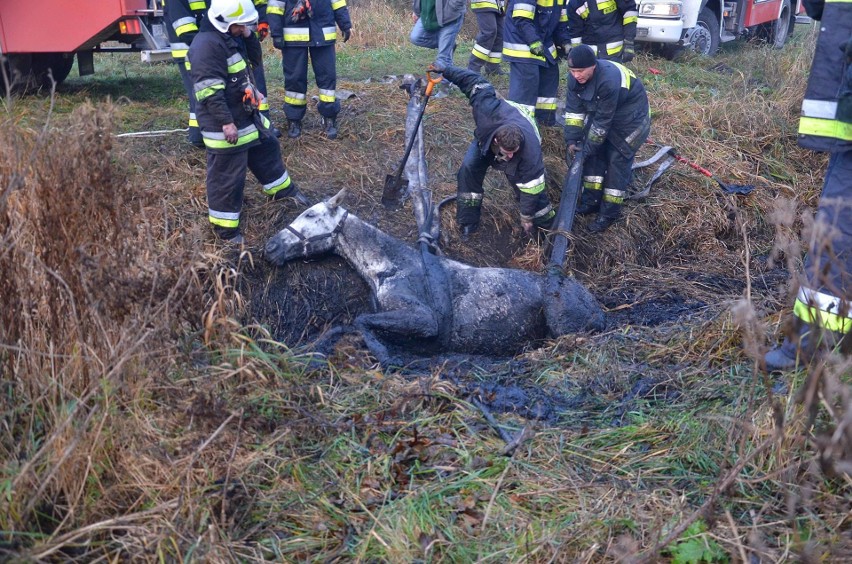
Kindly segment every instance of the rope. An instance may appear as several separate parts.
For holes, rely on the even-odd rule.
[[[189,130],[186,128],[181,129],[159,130],[136,132],[132,132],[119,134],[115,135],[116,138],[129,137],[151,137],[164,136],[169,134],[183,132],[181,133],[185,133]]]

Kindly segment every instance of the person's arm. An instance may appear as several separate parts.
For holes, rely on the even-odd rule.
[[[342,38],[344,43],[349,40],[351,33],[352,25],[350,16],[347,5],[346,0],[331,0],[331,5],[334,12],[335,22],[343,34]]]
[[[266,18],[269,25],[269,32],[273,40],[274,47],[278,49],[283,49],[285,45],[283,34],[286,6],[286,0],[268,0],[266,12]]]
[[[510,0],[507,10],[507,14],[512,20],[519,31],[524,41],[527,45],[532,46],[537,43],[541,47],[542,40],[537,31],[534,21],[536,10],[536,4],[534,0]]]
[[[620,84],[613,84],[608,81],[600,83],[596,93],[598,98],[594,114],[591,118],[591,122],[583,147],[584,153],[587,157],[596,153],[604,143],[608,134],[617,109]]]
[[[634,58],[635,52],[635,42],[638,15],[637,4],[635,0],[617,0],[617,4],[618,10],[622,17],[622,25],[624,46],[623,49],[623,62],[629,62]]]
[[[587,4],[584,2],[578,6],[578,2],[573,1],[568,3],[566,10],[568,20],[567,25],[569,40],[572,47],[582,44],[582,38],[584,34],[586,25],[586,20],[584,16],[588,17],[589,11]]]
[[[234,118],[229,109],[225,95],[225,88],[228,80],[227,57],[227,52],[214,53],[209,51],[209,49],[199,50],[191,48],[189,54],[191,66],[191,75],[194,85],[194,93],[198,104],[213,118],[226,134],[226,139],[232,143],[236,142],[236,137],[232,140],[228,138],[228,125],[234,126]],[[236,128],[233,127],[233,134],[236,135]]]
[[[191,45],[192,41],[198,32],[198,28],[195,15],[190,9],[186,0],[170,0],[165,11],[167,24],[171,26],[176,35],[179,40],[187,45]]]

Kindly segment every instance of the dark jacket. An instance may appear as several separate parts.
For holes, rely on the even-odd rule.
[[[584,138],[584,124],[588,134],[583,148],[586,156],[594,154],[608,137],[618,149],[624,140],[640,127],[650,124],[648,99],[643,84],[630,69],[618,63],[598,59],[594,74],[586,84],[580,84],[569,73],[565,112],[565,139],[568,144],[578,143]]]
[[[206,15],[209,5],[207,0],[166,0],[164,7],[164,17],[173,57],[179,59],[184,58],[194,38],[198,32],[200,23]]]
[[[208,20],[204,20],[198,33],[190,47],[188,55],[196,100],[196,114],[206,148],[215,152],[236,152],[244,150],[258,143],[263,129],[268,126],[266,120],[256,111],[247,110],[242,100],[246,87],[252,84],[248,56],[244,49],[245,43],[258,42],[254,37],[241,41],[214,28]],[[238,130],[239,139],[236,145],[227,144],[221,127],[233,122]]]
[[[504,61],[533,63],[543,66],[558,64],[555,46],[569,42],[567,24],[568,20],[564,0],[509,0],[504,26],[503,45]],[[544,57],[531,54],[529,46],[536,42],[541,42],[544,50]]]
[[[445,78],[457,85],[468,98],[472,107],[475,126],[474,135],[483,156],[492,155],[490,147],[497,129],[504,125],[514,124],[520,128],[524,137],[523,143],[512,159],[504,164],[494,164],[496,168],[504,171],[510,183],[520,191],[520,211],[522,215],[533,217],[539,210],[539,194],[545,190],[545,172],[540,137],[534,118],[517,105],[498,97],[493,87],[480,74],[459,67],[451,66],[444,70],[443,74]]]
[[[624,40],[634,41],[636,34],[636,27],[638,14],[635,0],[569,0],[567,5],[568,23],[568,29],[572,45],[586,44],[597,48],[597,54],[599,58],[618,57],[622,51]]]
[[[809,16],[821,21],[814,57],[802,106],[802,115],[799,125],[799,144],[803,147],[817,151],[833,152],[848,151],[852,146],[852,75],[843,48],[852,36],[852,3],[834,1],[810,0],[804,3]]]
[[[294,21],[293,11],[297,6],[298,0],[269,0],[266,13],[271,35],[278,46],[282,40],[285,47],[311,47],[333,45],[337,37],[337,26],[342,31],[349,31],[352,26],[350,17],[345,0],[312,0],[310,4],[312,12],[310,16]]]

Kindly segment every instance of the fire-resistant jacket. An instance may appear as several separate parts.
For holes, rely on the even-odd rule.
[[[166,0],[164,7],[164,18],[166,22],[172,57],[176,59],[185,58],[190,45],[199,30],[199,26],[209,7],[207,0]]]
[[[492,85],[477,73],[459,67],[451,66],[443,71],[444,77],[456,84],[469,99],[472,109],[475,126],[474,135],[483,156],[490,155],[492,141],[498,128],[505,125],[517,125],[521,130],[525,139],[519,149],[506,164],[504,171],[507,178],[520,192],[520,213],[524,216],[532,218],[541,212],[538,208],[539,196],[545,189],[545,169],[543,160],[540,135],[533,117],[519,105],[499,98]]]
[[[556,46],[569,42],[567,24],[568,18],[565,9],[565,0],[509,0],[507,7],[507,15],[504,26],[503,45],[504,60],[511,62],[521,62],[536,63],[541,66],[557,63]],[[530,45],[540,41],[544,50],[544,56],[537,56],[530,52]]]
[[[846,56],[842,48],[852,36],[852,3],[840,0],[811,0],[805,4],[808,15],[817,20],[821,20],[815,53],[802,106],[802,114],[799,125],[799,144],[808,149],[826,152],[838,152],[852,149],[852,72],[846,62]]]
[[[244,43],[229,35],[218,31],[208,20],[204,20],[198,34],[193,41],[188,53],[196,101],[196,112],[204,143],[208,150],[221,153],[242,151],[258,143],[261,133],[258,127],[267,128],[270,123],[256,110],[248,111],[242,101],[247,86],[253,84],[247,59],[248,55],[243,50]],[[233,122],[238,130],[238,142],[233,145],[226,142],[222,127]]]
[[[342,31],[349,31],[352,26],[350,17],[345,0],[269,0],[266,13],[270,29],[270,33],[273,38],[282,40],[287,47],[307,47],[333,45],[337,37],[337,26]],[[311,13],[298,21],[294,21],[293,14],[294,9],[300,1],[310,5]]]
[[[595,154],[609,136],[613,145],[629,158],[633,158],[619,141],[626,141],[630,144],[631,134],[650,125],[648,99],[643,84],[630,69],[621,64],[604,60],[598,60],[592,78],[584,84],[579,83],[569,74],[565,110],[565,139],[568,144],[579,143],[584,136],[584,125],[589,119],[588,132],[583,149],[586,156]]]
[[[484,13],[491,12],[500,14],[504,14],[506,9],[506,0],[471,0],[470,6],[473,12],[480,12]]]
[[[623,51],[623,40],[635,40],[638,14],[635,0],[569,0],[567,6],[568,28],[572,46],[581,44],[585,44],[593,48],[599,57],[616,57]]]

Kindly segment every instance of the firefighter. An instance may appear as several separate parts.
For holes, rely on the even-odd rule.
[[[188,141],[199,149],[204,147],[195,112],[195,101],[189,69],[186,60],[186,55],[194,37],[198,33],[199,25],[206,15],[210,0],[166,0],[164,7],[164,16],[167,26],[173,61],[177,64],[189,102]],[[264,96],[259,110],[268,117],[269,106],[266,97],[267,92],[262,57],[262,50],[259,45],[247,45],[253,72],[254,72],[258,89]],[[259,12],[258,37],[261,41],[268,35],[268,24],[265,19],[266,0],[253,0]],[[280,137],[280,132],[273,128],[273,133]]]
[[[285,87],[285,113],[288,120],[288,138],[299,138],[302,131],[302,122],[307,106],[307,80],[308,58],[310,57],[319,90],[318,110],[323,118],[323,128],[327,139],[334,139],[338,136],[337,117],[340,110],[340,104],[335,95],[336,83],[336,69],[335,42],[337,37],[336,26],[341,30],[344,44],[350,38],[352,26],[345,0],[269,0],[267,14],[274,46],[281,50]]]
[[[585,158],[583,172],[583,192],[576,213],[583,215],[598,212],[598,216],[589,227],[589,231],[595,233],[604,231],[620,218],[635,155],[650,133],[650,108],[644,85],[632,71],[621,64],[605,60],[597,60],[591,48],[585,44],[571,49],[568,56],[569,75],[565,108],[565,123],[564,132],[569,158],[581,147]]]
[[[803,103],[799,129],[799,145],[805,148],[829,154],[829,160],[812,232],[809,252],[805,261],[799,289],[793,308],[792,327],[782,345],[768,352],[763,358],[768,371],[786,371],[808,362],[824,351],[836,348],[845,355],[852,351],[852,311],[849,306],[852,302],[852,3],[835,0],[811,0],[805,2],[807,14],[820,22],[820,30]]]
[[[500,65],[502,58],[504,18],[507,0],[471,0],[471,8],[477,19],[478,31],[468,64],[468,69],[478,73],[482,72],[483,66],[486,75],[504,75]]]
[[[188,141],[196,147],[203,148],[204,146],[196,117],[196,105],[190,72],[186,67],[186,54],[199,29],[199,24],[206,13],[208,5],[206,0],[166,0],[164,7],[164,14],[173,62],[177,64],[189,103]]]
[[[310,204],[290,177],[283,164],[278,141],[269,131],[269,120],[259,112],[260,97],[249,68],[243,42],[237,39],[250,37],[259,16],[251,0],[212,0],[208,13],[188,52],[195,95],[198,120],[207,153],[207,195],[210,221],[216,234],[224,240],[239,244],[244,241],[240,231],[240,218],[247,167],[263,186],[263,192],[273,200],[291,196],[304,206]]]
[[[590,46],[599,59],[628,63],[634,58],[635,50],[634,44],[638,15],[636,0],[602,0],[598,1],[582,0],[568,0],[567,10],[568,20],[568,30],[572,47],[581,44]],[[568,52],[568,46],[564,46],[565,51]]]
[[[556,124],[556,99],[559,82],[558,60],[555,45],[563,45],[569,41],[565,0],[537,0],[536,4],[528,0],[509,0],[504,27],[503,56],[510,63],[509,99],[525,106],[534,113],[539,125],[551,126]]]
[[[483,196],[483,182],[489,167],[503,171],[519,199],[521,224],[526,233],[531,233],[534,227],[549,228],[555,215],[546,193],[545,174],[540,135],[532,113],[521,104],[501,99],[488,81],[479,74],[463,68],[451,66],[443,69],[436,69],[448,80],[458,86],[469,99],[475,124],[474,138],[469,146],[457,175],[457,222],[463,235],[468,235],[478,230]]]

